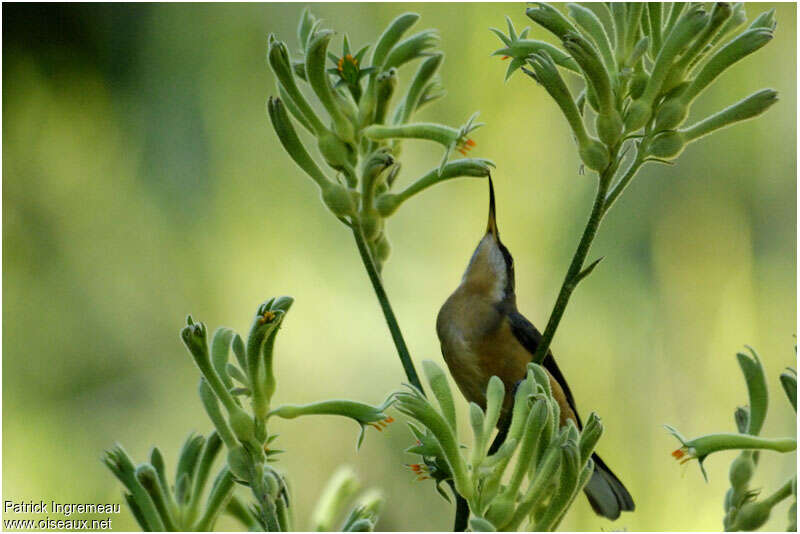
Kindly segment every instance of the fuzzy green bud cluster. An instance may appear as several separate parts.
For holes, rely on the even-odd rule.
[[[506,441],[496,452],[489,454],[490,439],[498,422],[506,393],[502,380],[493,376],[487,385],[485,410],[473,402],[469,405],[473,442],[465,449],[459,445],[455,404],[444,371],[431,361],[423,361],[423,367],[435,403],[413,388],[395,394],[396,408],[414,420],[409,425],[418,443],[406,451],[420,455],[422,462],[411,466],[415,474],[433,479],[439,489],[442,482],[452,482],[457,492],[468,501],[471,515],[469,524],[473,530],[515,530],[525,525],[527,530],[545,531],[555,529],[593,472],[594,466],[591,455],[603,431],[602,422],[593,412],[580,432],[572,421],[560,426],[560,408],[552,393],[547,372],[537,364],[529,364],[526,378],[518,384]]]
[[[166,467],[161,451],[155,446],[151,451],[149,461],[134,467],[133,460],[119,444],[107,452],[102,460],[126,488],[125,499],[140,527],[145,531],[210,531],[232,498],[234,487],[234,477],[226,466],[219,471],[207,491],[212,465],[222,447],[222,442],[218,434],[214,431],[207,437],[190,434],[180,451],[175,476],[171,484],[166,472]]]
[[[259,306],[254,318],[246,341],[231,329],[221,327],[215,331],[209,347],[206,325],[187,317],[187,326],[182,329],[181,336],[202,375],[198,388],[198,393],[208,416],[215,428],[215,435],[227,451],[226,471],[231,480],[251,488],[258,503],[250,519],[264,528],[281,531],[290,528],[285,478],[269,465],[280,451],[270,449],[269,445],[277,436],[268,434],[266,425],[276,384],[273,372],[273,355],[275,340],[282,322],[293,303],[292,297],[271,298]],[[235,363],[229,360],[232,351]],[[249,399],[249,408],[244,402]]]
[[[492,164],[486,159],[449,160],[453,150],[465,154],[476,144],[469,136],[480,124],[474,122],[475,114],[459,129],[440,124],[413,121],[414,116],[423,106],[444,96],[438,74],[445,55],[436,49],[439,38],[435,30],[425,30],[406,36],[420,16],[406,12],[394,19],[378,37],[374,45],[351,51],[348,35],[343,35],[341,56],[330,51],[334,32],[321,28],[321,22],[305,9],[298,25],[299,59],[292,59],[285,43],[270,35],[268,39],[267,61],[275,77],[278,96],[268,99],[268,114],[283,148],[295,162],[319,187],[323,204],[342,222],[362,234],[377,270],[381,270],[392,249],[386,233],[385,219],[411,196],[440,181],[460,176],[488,177]],[[403,139],[421,139],[439,143],[443,148],[443,156],[438,168],[416,180],[400,193],[391,191],[401,168],[400,156]],[[321,169],[294,128],[297,123],[316,141],[317,152],[329,169]],[[400,70],[418,59],[422,59],[403,94],[398,94]],[[301,90],[307,86],[317,105]],[[322,108],[325,117],[315,110]]]
[[[198,517],[198,496],[207,475],[207,469],[199,468],[199,476],[182,464],[192,465],[202,448],[200,466],[204,465],[202,459],[225,446],[227,453],[223,488],[232,489],[234,482],[251,489],[256,502],[250,509],[234,499],[223,499],[217,508],[227,510],[252,530],[293,531],[287,480],[272,465],[282,451],[272,448],[272,442],[279,436],[268,432],[268,420],[274,416],[289,419],[312,415],[332,415],[349,417],[362,426],[358,444],[362,442],[366,425],[380,429],[393,420],[384,413],[393,401],[391,395],[380,407],[349,400],[332,400],[303,405],[283,405],[272,409],[271,404],[276,388],[273,364],[276,336],[295,299],[285,296],[270,299],[260,305],[255,313],[246,340],[229,328],[217,328],[209,345],[206,326],[187,317],[187,326],[181,330],[181,337],[202,375],[198,388],[200,399],[215,429],[203,449],[202,438],[194,438],[187,443],[179,464],[175,500],[179,507],[177,517],[200,530],[206,530],[216,517],[205,513]],[[356,529],[373,528],[380,506],[373,505],[352,520]],[[144,485],[153,479],[150,468],[143,468],[139,477]],[[185,502],[188,512],[180,511],[180,505]],[[212,487],[209,499],[217,494]],[[162,509],[155,501],[157,512]]]
[[[687,145],[721,128],[761,115],[778,100],[775,91],[765,89],[692,125],[684,126],[695,100],[718,80],[721,74],[768,43],[772,38],[776,23],[773,9],[761,14],[742,30],[747,20],[743,4],[714,3],[707,7],[700,3],[598,3],[566,4],[566,13],[546,3],[536,3],[525,11],[528,17],[555,36],[561,46],[528,39],[528,27],[518,35],[509,19],[507,36],[497,29],[491,29],[505,45],[494,53],[510,59],[506,78],[520,68],[545,88],[564,114],[578,147],[579,156],[586,167],[612,179],[626,151],[623,145],[628,142],[636,146],[636,155],[629,169],[631,176],[647,161],[667,162],[679,156]],[[579,74],[585,86],[578,96],[573,96],[562,77],[562,73]],[[618,180],[623,189],[631,177]]]
[[[788,453],[796,451],[796,441],[795,437],[777,438],[766,438],[759,436],[766,417],[768,404],[767,381],[760,359],[752,348],[748,347],[749,354],[738,353],[737,358],[747,386],[749,401],[748,406],[737,408],[733,416],[739,433],[715,433],[688,440],[671,427],[666,427],[681,443],[681,447],[672,453],[674,457],[683,463],[697,458],[705,478],[706,474],[703,464],[706,457],[713,453],[726,450],[741,450],[731,464],[729,470],[730,487],[724,498],[725,515],[722,523],[726,531],[750,531],[758,529],[768,520],[773,508],[791,495],[793,499],[789,514],[789,532],[796,529],[796,473],[790,473],[787,481],[776,491],[767,497],[759,499],[761,490],[751,488],[750,484],[756,471],[763,452],[769,451]],[[789,370],[781,375],[781,383],[792,406],[796,411],[796,372]]]

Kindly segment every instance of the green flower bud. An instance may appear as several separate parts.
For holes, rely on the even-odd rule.
[[[608,36],[600,20],[593,11],[581,4],[571,3],[567,5],[569,14],[586,32],[592,39],[602,57],[603,63],[607,70],[614,73],[617,69],[616,62]]]
[[[583,162],[588,168],[599,172],[603,170],[608,166],[610,159],[607,148],[599,141],[590,138],[585,145],[579,146],[579,154]]]
[[[388,54],[383,64],[382,69],[387,70],[391,68],[398,68],[410,61],[422,56],[427,55],[427,50],[434,47],[438,42],[439,36],[436,30],[424,30],[405,39],[394,46]]]
[[[588,135],[577,107],[566,85],[557,70],[552,60],[547,54],[543,53],[533,54],[529,60],[529,64],[534,68],[536,80],[543,85],[559,106],[570,125],[579,147],[579,153],[582,160],[588,168],[599,171],[605,169],[609,162],[609,156],[608,151],[604,145]]]
[[[382,233],[379,237],[375,244],[375,259],[378,264],[380,270],[385,263],[388,259],[391,253],[391,245],[385,233]]]
[[[516,495],[512,495],[504,493],[500,496],[493,500],[489,508],[486,513],[486,518],[494,525],[504,525],[509,522],[512,518],[516,508]]]
[[[726,492],[724,499],[724,511],[727,512],[731,509],[733,503],[733,499],[735,492],[733,488],[729,488]]]
[[[669,34],[655,61],[647,86],[643,94],[632,103],[625,118],[626,132],[634,132],[645,126],[650,119],[653,111],[653,104],[661,91],[665,80],[677,55],[697,34],[706,24],[708,20],[708,16],[700,5],[692,5]]]
[[[333,214],[339,217],[355,216],[357,203],[357,192],[349,190],[342,185],[330,183],[322,191],[322,197],[323,201]]]
[[[733,5],[733,11],[731,16],[727,21],[720,29],[713,39],[709,48],[713,49],[720,43],[747,21],[747,16],[744,3],[742,2],[738,2]]]
[[[577,28],[559,11],[553,7],[545,3],[537,3],[534,7],[526,8],[526,15],[534,21],[552,33],[560,39],[569,32],[578,32]]]
[[[201,377],[198,388],[200,397],[208,416],[211,420],[220,436],[228,448],[236,446],[236,440],[229,426],[227,421],[220,410],[218,401],[213,391],[204,378]]]
[[[227,465],[231,472],[239,479],[248,482],[250,481],[250,471],[249,467],[250,463],[250,459],[246,450],[241,446],[234,447],[236,448],[229,449],[227,457]]]
[[[299,167],[315,181],[323,190],[330,182],[309,154],[300,140],[294,128],[282,102],[279,98],[275,98],[271,97],[268,102],[268,112],[275,131],[281,143],[286,151]],[[326,128],[324,131],[331,135]]]
[[[421,63],[410,85],[405,98],[400,108],[398,108],[399,115],[396,114],[394,122],[397,124],[402,124],[408,122],[412,114],[417,108],[424,89],[440,68],[444,58],[444,54],[440,53],[435,53]]]
[[[158,481],[156,472],[152,465],[148,464],[141,464],[135,469],[135,474],[140,483],[149,491],[158,484]]]
[[[755,465],[749,452],[745,451],[737,456],[731,464],[729,472],[729,477],[732,488],[737,492],[741,493],[745,490],[755,470]]]
[[[294,105],[302,114],[306,121],[311,127],[314,133],[318,134],[326,129],[299,89],[294,78],[294,74],[285,43],[276,39],[272,33],[268,38],[268,62],[280,85],[290,97]]]
[[[700,70],[684,94],[685,101],[689,104],[717,79],[722,73],[734,64],[766,45],[773,37],[772,31],[765,28],[753,28],[742,33],[715,53]]]
[[[387,111],[398,82],[397,70],[393,68],[379,74],[376,79],[377,95],[374,121],[377,125],[385,123]]]
[[[325,131],[318,136],[318,147],[321,154],[327,163],[334,169],[343,173],[350,187],[354,187],[357,183],[354,167],[357,159],[356,153],[351,145],[342,141],[342,140],[330,131]]]
[[[788,509],[788,521],[787,532],[797,532],[797,503],[795,500]]]
[[[320,21],[313,15],[307,7],[303,9],[298,25],[297,34],[300,49],[304,51],[307,47],[308,40],[313,31],[315,25],[319,24]]]
[[[763,367],[757,354],[751,347],[747,347],[751,355],[737,353],[737,360],[744,375],[748,391],[749,403],[749,417],[748,434],[755,435],[759,434],[766,416],[768,404],[768,395],[766,378]],[[725,114],[738,107],[739,109],[729,114],[731,118],[742,116],[738,120],[759,114],[773,103],[776,96],[775,91],[763,90],[709,118],[705,122],[717,115]]]
[[[631,103],[625,116],[624,121],[626,131],[631,132],[635,131],[643,127],[649,119],[652,113],[652,107],[650,103],[644,100],[644,95],[643,95]]]
[[[247,443],[255,443],[254,422],[253,418],[242,409],[238,408],[229,412],[228,420],[232,431],[239,441]]]
[[[618,142],[622,135],[623,129],[623,124],[621,116],[616,109],[607,114],[603,113],[599,114],[596,119],[596,129],[599,137],[607,146],[613,146]]]
[[[660,133],[656,135],[648,147],[649,153],[658,158],[668,160],[678,157],[685,147],[687,142],[682,132],[674,130],[668,130]]]
[[[777,92],[771,89],[763,89],[687,128],[682,131],[687,142],[691,142],[722,128],[727,127],[741,121],[747,120],[761,115],[777,102]],[[756,417],[755,408],[751,403],[751,418]]]
[[[430,360],[423,360],[423,369],[432,391],[439,405],[442,414],[450,425],[455,434],[457,431],[455,404],[445,373],[440,367]]]
[[[726,2],[718,2],[713,4],[708,22],[699,35],[671,68],[662,88],[662,92],[666,92],[680,83],[683,82],[689,69],[701,52],[704,50],[723,24],[731,17],[733,11],[731,5]]]
[[[393,20],[380,36],[373,51],[371,61],[371,65],[377,67],[383,67],[387,55],[408,29],[416,23],[420,16],[415,13],[404,13]]]
[[[596,48],[579,33],[568,33],[562,39],[563,46],[572,56],[580,66],[586,78],[596,93],[600,112],[610,114],[615,108],[615,102],[609,72],[603,62]]]
[[[331,117],[336,135],[344,141],[351,143],[355,142],[355,128],[342,109],[341,97],[337,99],[331,85],[330,78],[325,66],[327,59],[327,50],[333,34],[332,30],[323,30],[310,37],[306,52],[305,63],[306,73],[309,84]]]
[[[594,412],[592,412],[585,424],[583,429],[580,434],[578,445],[580,452],[581,463],[584,464],[591,456],[597,443],[602,435],[603,431],[603,425],[598,415]]]
[[[773,8],[769,10],[764,12],[763,12],[752,21],[748,28],[766,28],[770,30],[774,30],[777,23],[774,15],[776,10]]]
[[[384,226],[384,220],[380,215],[376,209],[368,209],[370,210],[360,212],[359,218],[361,226],[365,239],[370,242],[374,242],[381,234]]]
[[[759,502],[749,502],[744,504],[737,512],[734,523],[734,530],[743,531],[755,531],[768,521],[772,507],[770,504],[764,501]]]
[[[268,495],[275,499],[278,495],[281,489],[282,485],[281,481],[277,478],[277,474],[273,470],[268,468],[263,474],[263,479],[265,487],[266,485]]]
[[[654,130],[658,131],[675,129],[683,123],[687,117],[689,112],[689,107],[680,96],[665,101],[660,107],[656,118]]]

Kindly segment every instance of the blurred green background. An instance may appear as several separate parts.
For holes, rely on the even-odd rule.
[[[275,85],[264,59],[267,33],[273,32],[296,48],[295,26],[303,4],[4,5],[3,10],[3,498],[87,502],[121,502],[121,487],[99,461],[103,450],[119,440],[139,462],[158,443],[172,465],[186,433],[211,429],[196,396],[198,373],[177,336],[186,314],[245,332],[256,306],[269,295],[290,294],[297,299],[276,347],[277,402],[303,402],[340,396],[377,403],[405,378],[349,233],[321,206],[316,188],[281,150],[263,109]],[[765,434],[795,434],[794,416],[778,384],[778,373],[794,362],[796,319],[796,5],[776,3],[778,24],[775,41],[725,74],[692,111],[703,116],[766,86],[779,90],[781,101],[767,115],[691,145],[674,167],[647,166],[606,219],[590,256],[607,258],[574,296],[554,342],[555,353],[584,413],[596,409],[607,427],[598,449],[635,496],[638,510],[612,523],[594,516],[584,498],[569,512],[562,529],[720,530],[731,452],[708,459],[709,484],[704,482],[695,462],[681,469],[669,455],[678,444],[661,426],[668,422],[688,435],[734,429],[732,410],[747,398],[734,353],[748,343],[758,350],[767,368],[772,399]],[[510,15],[520,29],[527,24],[523,4],[384,4],[313,4],[328,27],[348,32],[355,47],[370,41],[399,13],[411,9],[423,15],[416,28],[438,27],[447,58],[441,73],[450,95],[419,116],[459,126],[476,109],[488,125],[476,132],[474,156],[495,160],[499,227],[516,263],[519,307],[536,325],[544,325],[590,207],[595,179],[579,175],[576,151],[563,118],[545,92],[522,74],[503,84],[506,63],[489,55],[500,43],[488,30]],[[416,362],[429,358],[443,365],[434,326],[437,310],[456,285],[485,225],[486,182],[465,179],[440,185],[401,208],[387,227],[394,251],[384,271],[385,283]],[[413,440],[401,421],[381,433],[370,430],[361,452],[355,453],[356,424],[338,419],[315,418],[276,422],[282,466],[293,482],[298,518],[306,517],[327,478],[342,462],[353,466],[366,486],[382,487],[389,501],[380,530],[448,530],[453,512],[429,483],[414,482],[403,450]],[[795,455],[765,454],[755,484],[772,492],[795,467]],[[403,183],[438,164],[439,147],[409,142],[404,155]],[[782,504],[767,526],[785,529],[787,503]],[[115,529],[136,527],[126,510],[113,523]],[[750,4],[750,18],[772,5]]]

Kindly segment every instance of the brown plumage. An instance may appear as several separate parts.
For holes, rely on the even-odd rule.
[[[513,258],[500,240],[496,222],[493,185],[490,177],[490,207],[486,233],[475,250],[459,286],[443,305],[437,318],[437,333],[440,339],[443,356],[457,385],[468,401],[474,402],[485,409],[485,393],[490,376],[500,377],[506,387],[506,396],[498,426],[499,432],[495,448],[503,441],[509,422],[516,384],[525,378],[527,368],[541,338],[539,331],[517,310]],[[611,519],[616,519],[622,511],[634,510],[634,504],[630,494],[600,458],[594,454],[595,471],[584,490],[595,512]],[[571,418],[579,429],[583,427],[572,394],[552,355],[549,351],[542,364],[548,373],[553,394],[561,409],[561,425]]]

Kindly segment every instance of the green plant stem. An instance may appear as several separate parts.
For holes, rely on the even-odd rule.
[[[599,227],[606,209],[606,195],[615,170],[616,165],[611,164],[600,174],[597,191],[590,216],[578,246],[565,277],[541,340],[532,359],[534,363],[541,364],[545,357],[572,293],[581,278],[583,266],[594,238]],[[612,161],[617,158],[615,153]]]
[[[407,378],[424,395],[424,390],[418,376],[386,293],[380,277],[368,248],[361,229],[356,220],[351,225],[356,244],[363,263],[383,312]],[[456,499],[456,510],[453,530],[457,532],[466,530],[469,513],[469,508],[466,500],[455,490],[455,486],[451,480],[450,484]]]
[[[368,248],[362,231],[357,221],[353,221],[351,226],[356,244],[365,268],[379,302],[406,375],[411,384],[424,394],[423,388],[412,361],[398,323],[393,311],[374,262]]]
[[[606,196],[603,209],[603,216],[605,215],[617,199],[625,189],[643,164],[644,162],[641,151],[637,148],[637,152],[635,158],[623,176],[611,189]]]
[[[763,501],[767,502],[771,507],[773,507],[791,495],[792,491],[792,479],[790,479],[785,482],[783,486],[777,490]]]
[[[274,504],[270,497],[268,489],[264,480],[264,474],[263,465],[258,463],[251,451],[248,450],[250,481],[250,486],[257,503],[257,509],[259,513],[262,524],[266,526],[268,531],[273,532],[280,530],[277,518]]]

